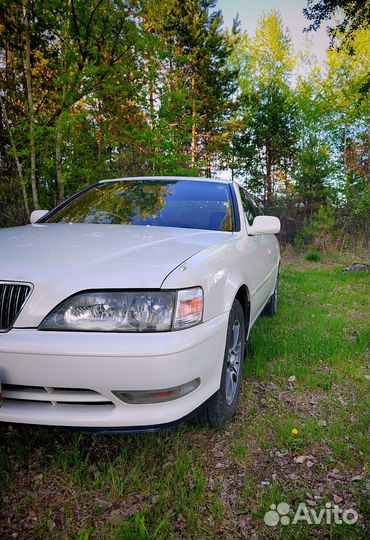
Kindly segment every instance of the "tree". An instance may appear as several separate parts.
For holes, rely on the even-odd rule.
[[[220,152],[220,140],[234,77],[227,65],[230,47],[223,30],[221,13],[214,9],[215,2],[208,0],[164,0],[160,3],[156,0],[35,0],[21,4],[12,0],[0,0],[4,24],[0,26],[2,111],[2,124],[5,128],[5,149],[14,160],[14,168],[24,195],[25,208],[32,193],[33,206],[52,206],[61,201],[69,194],[104,176],[134,174],[197,174],[202,167],[210,174],[211,166]]]
[[[329,21],[340,11],[343,15],[342,21],[333,26],[327,26],[328,34],[331,36],[332,44],[336,38],[346,38],[342,42],[343,44],[351,41],[357,30],[361,29],[368,28],[370,24],[370,0],[307,0],[307,6],[303,11],[308,20],[312,21],[306,31],[317,30],[325,21]]]
[[[138,41],[138,33],[135,17],[139,16],[136,3],[130,3],[120,0],[111,3],[106,0],[70,0],[70,2],[54,1],[52,7],[43,1],[39,1],[39,11],[45,26],[51,29],[52,37],[48,44],[48,51],[55,68],[55,85],[58,91],[55,96],[56,100],[49,121],[54,126],[55,148],[56,178],[59,190],[59,199],[64,200],[65,181],[68,177],[68,171],[63,171],[62,165],[67,162],[62,154],[67,145],[62,146],[63,136],[68,132],[70,123],[78,113],[92,117],[91,111],[97,108],[97,131],[98,171],[104,172],[104,156],[105,152],[103,106],[101,96],[109,96],[113,98],[122,87],[120,77],[137,70],[135,63],[135,54]],[[55,48],[58,54],[55,59]]]
[[[184,123],[187,132],[190,119],[191,134],[189,151],[192,169],[196,170],[203,167],[207,175],[211,175],[211,164],[219,149],[219,138],[222,131],[223,120],[227,112],[235,78],[233,71],[228,68],[228,58],[231,51],[222,27],[222,15],[220,11],[214,11],[215,0],[169,0],[160,7],[157,2],[148,2],[155,33],[166,43],[168,54],[168,63],[166,69],[166,76],[170,82],[167,89],[166,106],[160,109],[163,115],[166,111],[170,114],[170,103],[174,104],[174,113],[181,103],[182,115],[172,119],[172,129]]]
[[[329,183],[331,170],[331,166],[329,160],[329,151],[328,147],[321,143],[317,137],[312,136],[305,147],[298,153],[297,165],[293,177],[295,181],[295,189],[302,203],[302,210],[305,217],[312,218],[318,211],[321,207],[325,207],[334,193]]]
[[[351,178],[348,172],[347,153],[352,144],[363,144],[368,136],[370,107],[369,99],[364,90],[370,69],[370,59],[369,55],[370,43],[370,33],[364,30],[359,30],[353,35],[351,44],[342,45],[338,50],[328,51],[327,66],[327,76],[323,84],[323,88],[328,104],[328,116],[330,120],[330,132],[333,138],[339,139],[339,144],[343,167],[343,177],[347,196],[350,190]],[[367,172],[368,181],[370,181],[370,168]]]
[[[239,41],[233,60],[234,64],[239,71],[240,94],[239,99],[242,130],[236,137],[234,144],[239,155],[238,174],[245,174],[249,188],[258,194],[262,194],[265,202],[271,202],[274,192],[281,189],[288,189],[288,174],[292,162],[297,135],[297,114],[294,94],[291,89],[290,83],[295,62],[290,34],[283,24],[280,13],[273,11],[269,14],[263,16],[259,22],[254,39],[244,34]]]
[[[25,74],[27,93],[28,110],[29,132],[30,155],[31,161],[31,183],[34,208],[38,210],[39,206],[38,193],[36,179],[36,156],[34,107],[32,86],[31,67],[31,56],[30,33],[29,13],[30,3],[27,1],[23,6],[24,38],[24,51],[25,59],[24,63],[25,67]]]

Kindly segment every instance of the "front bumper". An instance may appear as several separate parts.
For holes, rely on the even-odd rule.
[[[170,424],[188,416],[218,390],[221,376],[228,319],[228,312],[193,328],[177,332],[137,334],[66,332],[44,332],[33,329],[14,329],[0,336],[0,379],[4,386],[4,400],[0,412],[0,421],[5,422],[89,428],[131,428],[138,429],[142,426],[156,428],[163,424]],[[200,386],[189,394],[173,401],[151,404],[134,404],[124,403],[111,392],[119,390],[152,390],[170,388],[184,384],[196,378],[200,378]]]

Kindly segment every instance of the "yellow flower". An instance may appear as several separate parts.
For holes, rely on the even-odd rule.
[[[299,431],[295,428],[293,428],[292,431],[292,435],[297,436],[299,433]]]

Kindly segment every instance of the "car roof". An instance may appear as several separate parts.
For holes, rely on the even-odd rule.
[[[135,181],[139,180],[152,181],[159,181],[182,180],[204,182],[210,182],[210,181],[219,183],[230,184],[233,182],[227,179],[216,178],[212,178],[180,176],[138,176],[136,177],[128,177],[108,179],[99,181],[99,183],[117,182],[124,181]]]

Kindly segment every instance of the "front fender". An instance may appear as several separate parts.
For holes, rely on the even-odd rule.
[[[229,312],[239,288],[245,284],[249,290],[248,275],[243,277],[242,266],[242,257],[240,237],[236,235],[226,241],[209,247],[199,252],[174,269],[165,279],[162,284],[162,289],[177,289],[200,286],[204,289],[204,321],[209,320],[225,312]]]

